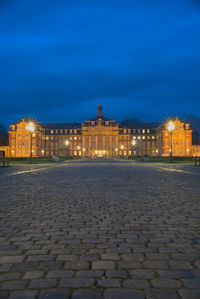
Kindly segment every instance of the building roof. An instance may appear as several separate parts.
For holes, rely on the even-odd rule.
[[[76,122],[72,123],[40,123],[40,126],[45,129],[68,129],[77,128],[81,128],[81,124],[79,123],[75,123]]]
[[[97,116],[95,117],[94,117],[86,121],[86,122],[91,121],[96,121],[100,120],[105,121],[115,121],[111,119],[103,116],[100,118]]]
[[[120,127],[122,127],[130,129],[155,129],[159,127],[161,123],[150,123],[146,122],[142,123],[138,122],[138,123],[136,122],[134,123],[125,125],[121,123],[120,122]]]

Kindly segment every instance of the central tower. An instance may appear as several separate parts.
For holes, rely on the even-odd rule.
[[[102,119],[103,115],[103,111],[102,113],[103,108],[101,104],[101,97],[99,100],[99,104],[97,108],[98,110],[98,114],[97,115],[99,119]]]

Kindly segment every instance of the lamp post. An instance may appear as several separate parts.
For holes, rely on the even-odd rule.
[[[123,152],[124,146],[122,145],[121,144],[122,156],[123,158]]]
[[[134,147],[136,144],[136,142],[133,138],[132,142],[133,150],[133,159],[134,157]]]
[[[69,140],[67,140],[65,141],[66,149],[66,158],[67,158],[69,146]]]
[[[26,128],[30,133],[30,163],[32,163],[32,135],[35,129],[35,126],[33,122],[29,122]]]
[[[171,120],[168,124],[168,131],[170,132],[171,140],[171,144],[170,159],[171,164],[172,162],[173,157],[172,150],[172,136],[174,128],[175,127],[173,122]]]

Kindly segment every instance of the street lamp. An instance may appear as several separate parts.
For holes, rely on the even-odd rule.
[[[170,132],[171,140],[171,145],[170,160],[171,164],[172,162],[172,157],[173,159],[172,152],[172,137],[173,131],[175,127],[174,123],[171,121],[168,123],[168,131]]]
[[[69,140],[67,140],[65,141],[66,149],[66,159],[68,154],[68,150],[69,146],[68,148],[69,144]]]
[[[132,141],[133,151],[133,159],[134,157],[134,147],[136,144],[136,140],[133,139]]]
[[[35,126],[33,122],[29,122],[26,128],[30,133],[30,163],[32,163],[32,135],[35,129]]]

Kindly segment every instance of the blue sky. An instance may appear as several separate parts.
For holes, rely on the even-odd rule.
[[[155,0],[125,1],[96,1],[60,0],[56,1],[44,0],[0,0],[0,123],[9,124],[24,116],[31,116],[43,122],[60,122],[83,121],[96,115],[96,110],[99,96],[101,96],[105,116],[118,120],[130,118],[138,118],[144,121],[161,121],[171,115],[177,115],[183,118],[188,115],[200,115],[200,3],[196,0],[177,0],[159,1]]]

